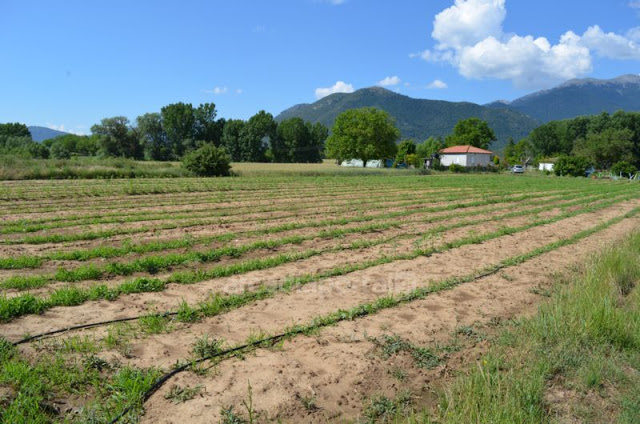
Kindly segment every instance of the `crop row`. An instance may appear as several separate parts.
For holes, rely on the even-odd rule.
[[[489,176],[480,180],[471,176],[461,176],[453,178],[441,178],[417,177],[413,175],[405,176],[366,176],[348,177],[337,179],[333,177],[252,179],[248,178],[216,179],[182,179],[170,180],[162,179],[145,181],[117,180],[106,182],[96,181],[90,184],[86,182],[79,183],[74,181],[48,182],[44,184],[35,185],[30,182],[0,184],[0,200],[33,200],[57,198],[68,198],[97,197],[117,195],[147,195],[204,192],[253,192],[256,196],[260,193],[274,193],[280,190],[308,190],[311,194],[320,187],[336,187],[351,188],[356,191],[364,185],[372,188],[393,187],[400,189],[419,189],[425,186],[447,189],[462,187],[500,186],[505,183],[527,187],[558,187],[579,186],[581,182],[556,179],[528,181],[523,180],[515,181],[504,176]]]
[[[170,249],[189,248],[199,245],[206,245],[215,241],[223,242],[239,238],[241,236],[257,236],[267,234],[274,234],[292,229],[291,224],[286,224],[275,227],[271,227],[240,233],[226,233],[218,236],[194,237],[179,240],[159,241],[142,244],[126,244],[120,247],[102,247],[69,251],[54,252],[43,256],[21,256],[9,258],[0,258],[0,269],[39,268],[45,260],[70,260],[83,261],[95,258],[106,258],[122,256],[134,253],[146,253]],[[403,215],[382,216],[382,219],[392,219],[392,222],[385,222],[372,226],[358,227],[351,230],[324,230],[319,233],[305,237],[300,242],[317,237],[323,238],[336,237],[355,232],[363,232],[390,228],[398,226],[397,218],[401,216],[406,218],[413,211],[404,211]],[[581,193],[577,194],[549,196],[527,196],[526,201],[521,197],[512,198],[505,201],[483,201],[481,205],[476,202],[476,206],[496,203],[505,204],[517,203],[522,206],[538,203],[542,197],[548,202],[555,200],[570,200],[578,197],[585,198]],[[467,208],[466,204],[441,206],[429,208],[426,212],[430,213],[445,210]],[[363,217],[354,217],[350,219],[341,219],[337,224],[335,220],[330,225],[325,221],[320,223],[320,226],[346,225],[361,220]],[[424,219],[418,218],[418,222],[434,222],[441,219],[446,219],[446,216]],[[255,250],[241,245],[236,251],[247,249],[246,251]],[[316,221],[306,222],[313,227],[319,227]],[[232,252],[227,248],[220,248],[217,252]],[[474,213],[479,214],[493,212],[482,210]],[[296,229],[308,228],[295,223]],[[592,197],[592,200],[596,200],[606,195]],[[155,263],[157,259],[152,259],[150,263]],[[233,255],[223,254],[223,256],[235,256]],[[417,213],[425,211],[418,209]],[[501,210],[501,206],[494,210]],[[260,242],[258,242],[255,246],[260,246]]]
[[[8,239],[4,240],[4,244],[32,244],[59,243],[100,239],[123,235],[141,234],[152,231],[156,232],[160,230],[180,229],[215,224],[227,224],[229,222],[216,217],[209,219],[189,219],[179,223],[171,222],[153,225],[138,226],[133,228],[119,227],[110,229],[63,234],[53,234],[29,236],[18,239]],[[366,210],[384,209],[388,207],[385,203],[377,205],[365,207]],[[358,218],[364,221],[378,219],[379,215],[366,215]],[[436,199],[440,202],[457,199],[457,196],[447,196]],[[421,204],[425,202],[421,200],[409,201],[404,204],[405,206]],[[405,213],[417,213],[421,209],[413,209]],[[306,224],[297,224],[297,228],[303,228]],[[338,224],[348,219],[346,218],[339,220]],[[502,199],[507,196],[501,196],[497,199]],[[403,211],[397,216],[403,216]],[[381,214],[384,216],[388,214]]]
[[[148,212],[100,217],[98,216],[82,218],[74,217],[68,220],[62,217],[51,222],[36,222],[27,220],[13,225],[0,226],[0,234],[23,233],[35,232],[45,230],[103,224],[118,224],[167,220],[175,221],[197,218],[232,218],[247,215],[251,216],[234,220],[221,220],[213,224],[227,224],[251,221],[258,221],[263,218],[254,215],[265,213],[285,212],[289,214],[277,217],[277,219],[295,217],[301,211],[310,211],[314,214],[325,205],[333,209],[324,213],[344,213],[350,211],[378,209],[386,208],[391,204],[395,207],[400,207],[416,205],[428,200],[432,202],[447,201],[457,199],[462,196],[455,194],[444,194],[423,193],[410,197],[408,201],[406,196],[376,197],[340,202],[331,201],[325,204],[318,202],[311,205],[307,203],[278,205],[269,207],[250,206],[218,209],[210,206],[186,211]],[[268,214],[265,218],[275,219]]]
[[[221,266],[208,270],[182,271],[174,273],[165,279],[141,277],[123,283],[113,288],[103,285],[97,285],[87,288],[67,287],[55,290],[47,298],[38,298],[28,293],[10,298],[0,298],[0,320],[6,321],[27,314],[39,313],[56,306],[74,306],[92,300],[106,299],[113,300],[122,294],[161,291],[170,283],[191,284],[206,280],[244,273],[251,271],[270,268],[287,263],[307,258],[327,252],[322,250],[310,249],[304,252],[283,254],[274,257],[262,258],[225,266]],[[478,243],[495,238],[527,230],[541,225],[545,225],[571,217],[605,208],[617,203],[621,199],[610,199],[584,208],[562,213],[551,218],[540,219],[518,227],[506,227],[496,231],[482,235],[475,235],[446,243],[442,246],[425,249],[416,249],[410,253],[393,256],[384,256],[375,261],[368,263],[367,267],[400,260],[406,260],[455,248],[468,244]],[[359,248],[386,243],[390,239],[398,239],[396,237],[384,238],[372,241],[366,240],[352,244],[352,248]],[[462,223],[438,229],[443,232]],[[503,216],[496,216],[489,219],[502,220]],[[344,249],[344,246],[332,248],[338,251]]]

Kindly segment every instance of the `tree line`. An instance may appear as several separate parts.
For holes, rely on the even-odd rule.
[[[215,103],[205,103],[195,107],[191,104],[179,102],[162,107],[160,112],[148,113],[137,117],[134,124],[123,116],[105,118],[99,123],[92,126],[90,136],[67,135],[46,140],[42,143],[33,142],[27,127],[22,124],[0,124],[0,154],[14,154],[27,157],[64,159],[76,156],[122,157],[140,160],[170,161],[180,160],[188,153],[208,144],[224,149],[233,161],[260,162],[299,162],[314,163],[322,161],[325,140],[328,136],[328,129],[320,123],[312,124],[299,118],[292,118],[278,123],[270,113],[261,110],[247,121],[218,119]]]

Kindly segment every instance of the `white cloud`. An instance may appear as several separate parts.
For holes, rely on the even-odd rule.
[[[460,74],[471,79],[493,78],[511,80],[516,87],[532,89],[544,88],[554,83],[586,75],[592,70],[592,54],[611,59],[640,59],[640,28],[631,29],[626,35],[606,33],[598,26],[592,26],[581,36],[568,30],[554,46],[547,38],[504,33],[503,24],[506,14],[506,0],[455,0],[455,4],[435,16],[432,36],[437,42],[434,49],[412,54],[409,56],[433,62],[446,62],[457,68]],[[640,6],[640,1],[629,3],[633,7]]]
[[[236,89],[235,92],[237,95],[240,95],[244,93],[244,90],[242,89]]]
[[[334,93],[354,93],[354,88],[352,84],[349,84],[342,81],[337,81],[332,87],[322,88],[317,88],[315,91],[315,95],[317,99],[320,99]]]
[[[637,9],[640,9],[640,1],[630,1],[628,5],[629,5],[629,7]]]
[[[204,93],[216,95],[223,95],[228,93],[228,87],[224,86],[222,87],[215,87],[211,90],[203,90]]]
[[[427,86],[428,89],[444,89],[448,88],[448,85],[444,82],[440,80],[437,79],[435,80],[429,84]]]
[[[629,59],[636,60],[640,59],[640,46],[633,39],[638,39],[638,27],[629,31],[626,36],[619,35],[611,32],[606,33],[597,25],[589,28],[584,34],[582,38],[582,43],[589,48],[594,50],[600,56],[613,59]]]
[[[399,84],[400,84],[401,80],[398,76],[391,76],[385,78],[377,83],[377,85],[384,87],[395,86]]]
[[[58,125],[50,123],[46,123],[46,127],[50,129],[60,131],[77,135],[86,135],[86,132],[82,130],[86,127],[83,126],[76,126],[75,129],[69,129],[65,128],[65,125],[63,124]]]
[[[432,37],[439,41],[439,49],[453,48],[457,49],[477,43],[491,36],[500,36],[502,23],[506,16],[505,0],[456,0],[454,5],[436,15]]]

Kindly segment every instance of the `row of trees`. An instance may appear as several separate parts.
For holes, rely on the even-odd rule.
[[[321,124],[311,124],[297,117],[277,123],[271,114],[261,110],[247,121],[218,119],[215,105],[209,102],[196,107],[186,103],[176,103],[165,106],[157,113],[148,113],[137,117],[134,125],[124,115],[102,119],[100,123],[91,127],[92,136],[67,135],[44,141],[41,145],[32,141],[28,128],[21,124],[1,124],[0,129],[0,153],[14,154],[37,158],[51,157],[64,159],[73,156],[123,157],[139,160],[147,159],[160,161],[179,160],[187,153],[207,144],[225,148],[233,161],[273,162],[321,162],[323,155],[324,143],[328,135],[328,129]]]
[[[39,143],[33,141],[27,126],[23,124],[15,123],[8,123],[4,124],[0,124],[0,154],[7,154],[27,157],[40,158],[47,158],[49,155],[49,149]]]
[[[618,162],[626,162],[640,168],[640,113],[619,111],[612,115],[605,113],[593,116],[584,116],[573,119],[558,121],[552,121],[537,128],[529,135],[526,147],[530,155],[538,158],[565,155],[581,158],[597,168],[609,169]]]

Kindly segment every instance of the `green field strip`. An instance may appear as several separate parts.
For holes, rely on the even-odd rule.
[[[17,239],[2,240],[0,244],[10,245],[25,244],[62,243],[68,242],[94,240],[116,236],[138,234],[153,231],[193,227],[216,224],[226,224],[226,222],[216,218],[212,220],[189,220],[179,224],[169,223],[152,226],[145,226],[134,228],[122,228],[67,234],[35,235]],[[383,218],[387,216],[392,217],[404,216],[417,213],[421,211],[429,212],[428,208],[423,209],[413,209],[406,211],[374,215],[369,215],[353,218],[353,222],[365,222]],[[292,224],[288,226],[277,226],[270,232],[276,232],[293,229],[327,225],[331,225],[332,220],[319,222],[317,221]],[[483,203],[472,202],[466,204],[471,206],[463,206],[464,204],[453,204],[447,208],[452,209],[463,207],[479,206]],[[443,202],[451,200],[458,200],[458,196],[448,196],[437,198],[438,202]],[[506,199],[509,195],[508,193],[489,201],[497,203]],[[367,207],[366,210],[384,209],[388,206],[385,204],[374,207]],[[423,203],[423,199],[409,202],[404,206],[413,204],[417,205]],[[343,223],[352,222],[346,219],[336,220],[336,225]],[[521,200],[525,200],[527,196],[523,195]],[[271,233],[265,230],[264,234]],[[442,210],[431,208],[435,211]]]
[[[34,255],[0,258],[0,269],[14,269],[39,268],[48,260],[84,261],[97,258],[105,259],[123,256],[134,253],[139,254],[155,252],[172,249],[187,248],[209,244],[213,242],[227,241],[247,235],[244,233],[225,233],[223,237],[217,236],[191,237],[187,239],[164,241],[157,241],[141,244],[127,243],[120,247],[113,247],[109,246],[96,248],[54,252],[43,255]],[[558,200],[570,200],[584,195],[584,192],[579,194],[531,197],[524,201],[519,199],[503,202],[507,207],[511,203],[517,202],[518,206],[538,203],[542,199],[548,202]],[[464,212],[447,216],[428,218],[418,218],[416,222],[431,222],[469,214],[479,214],[491,212],[503,209],[502,205],[500,207],[473,212]],[[381,223],[372,228],[383,229],[397,227],[401,224],[394,221],[390,223]],[[354,228],[354,232],[360,230],[364,231],[371,226]],[[324,237],[325,231],[318,233],[318,237]],[[403,220],[403,224],[414,221]]]
[[[130,197],[108,198],[99,201],[91,200],[84,202],[74,202],[55,205],[48,210],[37,211],[38,204],[30,201],[28,206],[21,207],[11,213],[18,214],[23,212],[36,213],[51,211],[87,210],[94,210],[98,204],[100,209],[108,210],[113,209],[129,209],[139,207],[184,206],[218,203],[255,201],[256,197],[260,196],[260,192],[249,195],[236,192],[233,196],[220,194],[203,196],[199,194],[188,194],[186,201],[183,197],[178,198],[175,194],[171,194],[170,201],[161,201],[157,198],[147,198],[134,200]],[[353,190],[346,190],[318,189],[312,199],[331,199],[336,197],[354,195]],[[270,193],[265,201],[275,201],[297,199],[303,193],[293,190],[290,192],[277,195]],[[390,187],[383,190],[376,191],[378,193],[398,193],[398,189]],[[307,201],[312,201],[310,197],[304,196]],[[470,190],[461,188],[460,191],[468,191]],[[61,206],[65,206],[64,210]],[[86,216],[78,216],[82,218]]]
[[[51,223],[36,223],[26,220],[22,223],[11,225],[0,226],[0,234],[27,233],[53,229],[102,224],[118,224],[142,222],[150,222],[164,220],[183,220],[196,218],[230,218],[261,213],[286,212],[312,210],[323,207],[323,203],[319,202],[310,206],[297,207],[296,205],[279,205],[272,207],[260,207],[250,206],[220,209],[208,208],[192,211],[172,211],[156,213],[147,212],[135,214],[131,214],[126,217],[119,215],[104,217],[73,218],[67,223],[64,218]],[[422,200],[439,200],[431,198],[431,193],[412,196],[412,200],[402,200],[402,196],[394,197],[374,197],[363,200],[356,199],[334,206],[336,213],[352,210],[364,209],[366,205],[373,205],[366,209],[381,209],[387,207],[386,203],[399,202],[394,207],[410,206],[420,204]],[[242,219],[221,221],[220,224],[226,224],[260,220],[260,217],[249,217]],[[281,219],[299,216],[290,212],[289,215],[274,218],[265,217],[271,219]],[[453,195],[447,195],[439,201],[447,201],[452,199]],[[327,203],[327,207],[332,207],[333,203]],[[328,214],[333,212],[327,210]]]
[[[254,179],[247,177],[224,179],[205,179],[187,178],[171,180],[155,179],[143,182],[139,180],[124,180],[96,181],[90,186],[84,187],[71,181],[58,181],[60,188],[53,191],[51,181],[32,190],[33,185],[26,182],[9,185],[5,183],[0,184],[0,200],[19,200],[20,186],[28,187],[32,192],[30,197],[22,196],[24,200],[33,200],[45,198],[57,193],[62,198],[95,197],[114,195],[145,195],[195,192],[252,191],[267,189],[273,191],[283,188],[306,186],[311,190],[320,186],[337,186],[336,182],[337,178],[333,176],[313,177],[298,177],[277,177],[262,179]],[[356,188],[364,183],[380,186],[387,185],[403,188],[416,188],[416,184],[426,183],[435,188],[467,187],[485,184],[487,180],[501,181],[524,186],[564,186],[573,184],[562,179],[551,179],[540,181],[543,179],[526,177],[515,180],[509,176],[495,175],[486,176],[479,183],[474,176],[465,175],[442,177],[420,177],[413,174],[408,175],[360,176],[342,176],[340,186],[351,186]],[[25,196],[27,191],[23,189]]]
[[[188,212],[208,210],[215,210],[221,213],[228,212],[236,212],[240,209],[247,210],[253,209],[257,212],[266,212],[282,210],[282,208],[291,208],[300,209],[316,207],[320,205],[337,206],[348,203],[361,198],[369,202],[379,201],[390,197],[384,192],[377,192],[375,197],[365,194],[358,195],[351,192],[344,192],[344,198],[338,197],[337,202],[335,197],[343,194],[332,193],[325,195],[320,195],[315,199],[301,202],[290,196],[275,200],[287,199],[287,202],[278,202],[270,201],[267,205],[224,206],[224,202],[220,202],[219,198],[200,199],[196,202],[185,203],[185,206],[199,206],[196,208],[187,210],[167,211],[155,211],[151,210],[139,212],[128,212],[132,210],[138,210],[143,207],[154,208],[162,207],[162,204],[155,203],[149,206],[143,206],[139,203],[131,204],[122,208],[119,212],[93,213],[78,215],[72,215],[54,216],[46,218],[9,220],[0,224],[1,231],[6,232],[8,227],[15,227],[14,232],[29,231],[26,227],[62,221],[77,221],[117,217],[143,217],[149,215],[160,216]],[[404,194],[396,194],[398,190],[388,190],[395,195],[390,198],[402,198]],[[168,205],[172,206],[184,206],[182,205]],[[255,201],[255,198],[250,200]]]
[[[231,265],[220,266],[209,270],[187,271],[177,272],[165,279],[142,277],[124,282],[113,288],[102,285],[95,285],[89,288],[67,287],[55,290],[48,297],[37,297],[30,294],[24,294],[9,298],[0,297],[0,321],[7,321],[28,314],[38,314],[57,306],[76,306],[86,302],[105,299],[114,300],[123,294],[163,291],[168,283],[191,284],[203,281],[265,269],[319,255],[328,252],[310,249],[304,252],[277,255],[273,257],[256,259]],[[417,249],[410,253],[383,257],[376,260],[356,265],[363,269],[400,260],[410,260],[418,257],[442,252],[469,244],[476,244],[492,239],[521,232],[538,226],[550,224],[568,218],[603,209],[620,202],[620,199],[612,199],[577,210],[564,213],[551,218],[538,220],[519,227],[505,227],[497,231],[478,236],[471,236],[447,243],[437,248]],[[357,249],[386,243],[400,237],[394,236],[373,241],[366,240],[352,243],[348,248]],[[460,223],[448,227],[444,227],[434,230],[444,232],[464,225]],[[502,220],[504,216],[490,217],[490,220]],[[344,246],[331,249],[337,251],[345,250]],[[523,212],[516,212],[526,215],[527,211]]]
[[[110,258],[122,256],[134,253],[147,253],[180,248],[191,248],[216,241],[222,241],[220,236],[193,238],[168,241],[161,241],[135,245],[131,243],[121,247],[100,247],[88,250],[84,249],[65,252],[55,252],[41,256],[21,256],[9,258],[0,258],[0,269],[40,268],[48,260],[68,260],[83,261],[95,258]],[[329,231],[324,230],[311,236],[307,236],[303,239],[298,238],[299,242],[315,238],[339,237],[346,234],[387,229],[402,225],[394,220],[389,223],[384,223],[359,227],[352,229],[337,229]],[[414,222],[430,223],[462,216],[483,214],[501,210],[511,203],[517,202],[519,207],[538,203],[540,199],[533,197],[526,200],[517,199],[510,201],[502,202],[500,207],[484,210],[458,213],[439,217],[419,218]],[[577,197],[583,197],[583,193],[569,195],[541,196],[546,202],[571,200]],[[224,240],[236,239],[244,234],[232,233],[226,233]],[[601,195],[590,198],[596,200],[610,195]],[[230,252],[226,247],[214,251],[223,252]],[[237,252],[245,246],[236,246]],[[413,221],[403,220],[403,225]]]

